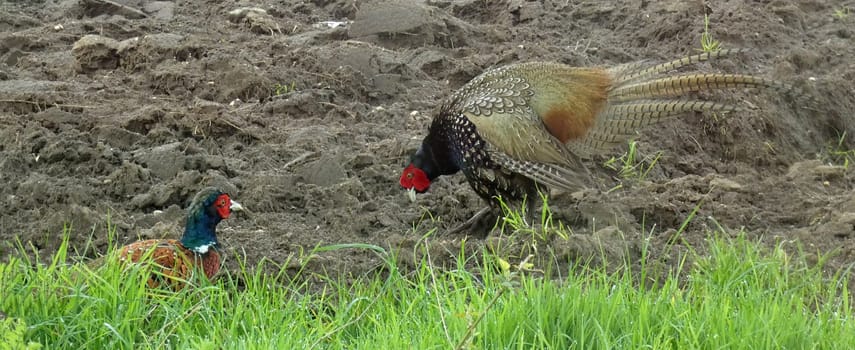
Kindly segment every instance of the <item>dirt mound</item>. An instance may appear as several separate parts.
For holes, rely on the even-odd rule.
[[[795,84],[816,102],[807,103],[784,96],[745,92],[721,97],[737,101],[744,111],[722,115],[690,115],[642,133],[639,138],[640,155],[664,154],[644,181],[626,182],[616,190],[615,172],[602,166],[603,159],[590,163],[602,185],[579,193],[559,195],[550,201],[556,215],[574,231],[568,242],[545,242],[561,259],[637,256],[639,243],[652,231],[653,252],[667,255],[674,232],[697,207],[699,211],[675,244],[702,245],[710,229],[743,227],[771,242],[794,242],[815,253],[835,252],[832,266],[850,265],[855,254],[855,179],[836,150],[852,149],[855,135],[855,49],[852,41],[855,16],[844,15],[844,1],[753,2],[733,1],[704,7],[698,2],[662,1],[541,2],[537,1],[324,1],[290,2],[260,0],[239,8],[231,3],[152,1],[50,0],[6,3],[0,17],[0,178],[4,211],[0,217],[0,256],[10,255],[15,236],[48,256],[60,242],[60,233],[67,222],[74,227],[73,245],[80,248],[91,238],[99,249],[106,247],[106,221],[118,226],[121,244],[138,238],[175,236],[183,208],[198,189],[212,184],[225,188],[253,212],[224,224],[221,237],[227,248],[246,253],[251,263],[265,257],[281,262],[321,244],[363,242],[413,252],[423,241],[418,236],[433,226],[442,228],[466,219],[483,205],[460,176],[443,178],[415,206],[408,202],[397,184],[398,173],[425,133],[433,111],[450,92],[488,67],[519,61],[553,60],[576,65],[610,65],[642,59],[665,60],[697,51],[705,13],[710,15],[710,32],[726,47],[754,48],[754,52],[702,66],[704,70],[744,71]],[[354,250],[324,253],[308,267],[323,273],[362,273],[380,266],[374,253]],[[478,248],[521,250],[527,245],[498,238],[441,236],[431,241],[435,258]],[[416,257],[400,254],[404,264]]]

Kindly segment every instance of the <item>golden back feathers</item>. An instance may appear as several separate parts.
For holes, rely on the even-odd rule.
[[[121,248],[118,257],[119,261],[125,263],[134,263],[151,262],[150,268],[155,269],[146,283],[151,288],[156,288],[165,283],[177,290],[184,287],[185,281],[189,281],[196,270],[204,272],[207,278],[211,279],[220,270],[220,255],[214,249],[203,255],[197,254],[183,246],[178,240],[170,239],[161,240],[151,239],[132,243]]]
[[[484,139],[503,165],[524,168],[519,162],[533,162],[562,168],[546,169],[555,173],[571,173],[565,167],[582,167],[577,156],[588,156],[606,151],[624,142],[640,128],[689,112],[720,111],[735,110],[735,105],[719,102],[704,101],[691,96],[693,92],[742,88],[760,88],[783,92],[791,92],[795,90],[792,86],[769,79],[744,74],[702,73],[668,73],[683,67],[745,50],[721,50],[713,53],[704,53],[654,65],[643,62],[635,62],[608,68],[579,68],[558,63],[538,62],[515,64],[486,71],[465,85],[452,96],[451,109],[466,117],[475,125],[480,136]],[[538,181],[537,173],[523,173]]]

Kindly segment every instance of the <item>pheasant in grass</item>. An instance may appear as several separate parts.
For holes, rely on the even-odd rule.
[[[216,227],[222,219],[227,219],[233,211],[239,211],[244,209],[238,202],[231,200],[229,195],[213,187],[203,189],[197,193],[188,209],[184,233],[180,240],[169,239],[163,240],[149,240],[139,241],[122,247],[119,252],[119,260],[123,262],[132,262],[151,261],[154,269],[147,283],[148,287],[155,288],[165,283],[179,289],[183,287],[183,281],[189,280],[193,272],[198,268],[210,279],[219,271],[221,262],[220,255],[217,249],[218,243],[216,232]]]
[[[607,68],[579,68],[557,63],[538,62],[515,64],[489,70],[474,78],[453,94],[440,108],[419,148],[400,177],[400,185],[408,190],[412,200],[415,192],[424,193],[437,177],[463,172],[474,191],[495,208],[497,195],[506,200],[529,198],[527,215],[531,215],[538,187],[548,186],[567,191],[580,190],[591,177],[580,159],[605,152],[624,142],[640,128],[689,112],[724,111],[736,110],[735,106],[725,103],[706,101],[687,96],[694,92],[735,88],[761,88],[784,92],[793,91],[792,86],[769,79],[741,74],[668,73],[679,68],[743,50],[723,50],[713,53],[705,53],[655,65],[638,62]],[[453,231],[459,231],[474,224],[490,212],[488,206]]]

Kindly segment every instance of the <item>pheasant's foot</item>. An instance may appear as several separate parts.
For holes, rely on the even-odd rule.
[[[447,231],[446,234],[456,234],[465,231],[470,233],[486,231],[492,228],[495,223],[496,216],[492,215],[492,208],[488,205],[477,212],[469,219],[465,222]]]

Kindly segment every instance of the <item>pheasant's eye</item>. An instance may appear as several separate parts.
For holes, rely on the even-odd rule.
[[[221,199],[219,203],[219,206],[222,207],[226,205],[226,201],[225,199]]]
[[[413,173],[408,173],[407,176],[408,179],[412,179],[414,175]]]

